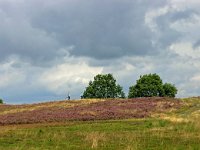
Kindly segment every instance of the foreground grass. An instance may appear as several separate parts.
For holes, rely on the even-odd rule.
[[[129,120],[109,121],[80,122],[71,122],[59,124],[31,125],[5,126],[0,127],[0,149],[4,150],[9,149],[18,150],[25,149],[23,150],[30,149],[75,149],[85,150],[92,149],[111,149],[115,150],[117,149],[121,150],[126,149],[128,150],[133,149],[171,149],[200,149],[200,144],[199,142],[200,138],[199,133],[200,129],[196,127],[194,123],[183,123],[173,122],[165,120],[155,119],[133,119]]]

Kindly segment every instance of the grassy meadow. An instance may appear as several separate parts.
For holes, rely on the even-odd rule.
[[[157,149],[161,150],[165,149],[174,150],[182,150],[186,149],[196,150],[200,149],[200,98],[181,99],[182,106],[178,108],[172,108],[165,111],[155,111],[151,112],[151,115],[143,118],[115,119],[115,120],[110,119],[106,120],[67,121],[59,122],[34,123],[30,124],[9,124],[0,126],[0,149],[5,150],[32,150],[38,149],[45,150],[53,149],[64,150],[62,149],[71,150],[105,149],[118,150],[152,150]],[[7,111],[15,111],[9,108],[9,110],[5,109],[3,115]]]

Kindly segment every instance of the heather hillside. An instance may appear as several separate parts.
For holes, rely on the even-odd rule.
[[[29,149],[33,150],[37,149],[60,150],[64,149],[71,150],[94,150],[142,150],[146,149],[151,150],[171,150],[200,149],[200,126],[199,122],[200,116],[200,98],[198,97],[182,99],[176,99],[155,97],[153,98],[119,99],[94,99],[70,101],[59,101],[35,104],[23,105],[0,105],[0,149],[5,150],[25,150]]]
[[[179,108],[183,105],[181,101],[177,99],[166,98],[162,98],[156,97],[158,98],[146,98],[124,99],[107,99],[109,100],[101,99],[76,100],[68,101],[59,101],[35,104],[27,105],[0,105],[0,125],[13,124],[23,124],[53,122],[60,122],[72,120],[84,121],[95,120],[123,119],[134,118],[146,118],[151,116],[156,113],[163,113],[169,111],[175,110]]]

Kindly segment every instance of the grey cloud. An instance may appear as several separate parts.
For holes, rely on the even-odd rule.
[[[71,46],[75,47],[70,51],[70,55],[91,57],[97,59],[106,59],[119,58],[123,56],[136,55],[150,55],[158,53],[158,50],[152,44],[153,35],[150,29],[144,24],[144,17],[148,8],[155,8],[163,5],[167,2],[163,1],[157,0],[152,3],[147,0],[135,0],[137,1],[127,0],[123,1],[119,0],[105,0],[101,1],[95,0],[66,0],[68,1],[60,0],[56,1],[50,0],[46,1],[32,0],[26,1],[19,1],[18,5],[11,1],[4,1],[0,2],[0,17],[2,22],[0,26],[0,40],[1,48],[0,46],[1,57],[4,58],[12,54],[18,55],[22,57],[28,58],[35,63],[42,64],[57,57],[63,58],[63,56],[59,54],[59,50]]]
[[[144,23],[144,17],[146,10],[150,7],[155,7],[154,5],[157,4],[161,5],[160,1],[156,1],[153,5],[150,2],[137,0],[137,1],[126,0],[126,1],[113,0],[107,1],[99,1],[96,0],[92,1],[74,1],[76,2],[68,1],[64,2],[57,6],[53,7],[50,9],[47,8],[39,13],[34,14],[32,20],[32,25],[37,28],[40,28],[44,30],[49,33],[53,33],[62,44],[63,45],[74,45],[74,48],[71,54],[77,56],[86,56],[95,58],[99,59],[103,59],[118,58],[122,56],[133,55],[144,55],[155,54],[155,49],[152,45],[152,34],[148,27]]]
[[[200,40],[196,41],[193,45],[193,47],[194,49],[200,47]]]
[[[170,26],[170,24],[174,21],[176,20],[173,18],[176,14],[176,12],[172,12],[174,13],[168,13],[164,15],[162,15],[156,18],[155,23],[156,21],[157,26],[157,30],[159,30],[161,34],[161,35],[158,40],[158,44],[160,47],[160,48],[164,49],[169,46],[173,43],[177,41],[182,35],[183,34],[179,32],[174,29],[173,30]],[[176,19],[178,19],[177,17]]]
[[[161,34],[157,42],[157,46],[160,46],[160,49],[166,49],[167,46],[168,48],[171,44],[182,41],[188,41],[194,43],[193,48],[195,48],[199,46],[199,41],[200,41],[197,37],[198,33],[198,31],[194,29],[190,29],[188,25],[188,27],[187,29],[183,31],[172,28],[171,25],[174,23],[183,21],[181,26],[181,24],[180,23],[180,28],[183,25],[184,27],[184,23],[194,23],[194,16],[200,16],[200,12],[199,9],[193,9],[190,8],[182,10],[176,9],[168,11],[167,13],[156,18],[155,21],[157,25],[157,29],[160,33]]]
[[[199,60],[189,59],[167,50],[171,44],[187,41],[194,43],[194,47],[199,47],[199,33],[195,28],[190,32],[185,33],[180,30],[175,30],[180,27],[172,28],[170,24],[184,20],[189,21],[193,14],[199,15],[199,10],[190,8],[191,9],[169,11],[165,14],[155,18],[156,28],[157,32],[153,32],[149,26],[144,21],[146,13],[150,10],[156,10],[169,5],[167,0],[154,0],[154,2],[147,0],[66,0],[25,0],[14,1],[10,0],[0,0],[0,7],[0,72],[2,84],[7,86],[1,86],[0,95],[1,97],[9,100],[5,102],[17,103],[19,98],[21,102],[35,102],[39,100],[65,98],[65,93],[49,90],[49,87],[58,87],[63,90],[71,89],[73,97],[78,98],[86,85],[78,82],[89,78],[98,72],[107,73],[113,73],[117,80],[124,88],[127,92],[129,86],[135,82],[141,74],[151,73],[155,72],[161,75],[164,81],[175,83],[183,92],[178,96],[189,96],[194,83],[189,83],[192,76],[200,74],[199,69]],[[194,90],[192,95],[198,95],[200,88],[197,86]],[[46,78],[49,74],[51,78],[42,84],[43,78]],[[61,75],[66,81],[60,80],[59,85],[57,80]],[[16,58],[18,59],[13,64],[9,64]],[[9,80],[10,82],[6,84],[4,78]],[[45,74],[40,81],[41,73]],[[16,76],[22,80],[16,81]],[[7,73],[12,75],[7,78]],[[83,72],[79,71],[83,68]],[[195,63],[195,66],[190,65]]]
[[[187,19],[191,17],[192,15],[197,14],[198,16],[199,12],[198,11],[191,9],[187,9],[183,10],[174,12],[176,13],[171,13],[170,17],[171,21],[175,21],[183,19]]]
[[[126,56],[131,56],[156,55],[160,53],[160,49],[164,49],[184,35],[170,27],[170,23],[183,18],[186,18],[197,12],[190,9],[184,11],[170,12],[155,19],[161,34],[156,44],[152,44],[156,37],[156,36],[144,22],[144,18],[147,11],[151,9],[156,9],[167,5],[166,1],[157,0],[153,3],[146,0],[135,0],[137,1],[127,0],[123,1],[119,0],[105,0],[101,1],[95,0],[60,0],[56,1],[50,0],[46,1],[30,0],[27,2],[23,1],[18,5],[9,1],[4,1],[0,3],[0,15],[2,23],[0,25],[0,46],[1,58],[5,58],[12,54],[18,55],[22,57],[28,58],[35,63],[44,64],[56,58],[61,58],[64,56],[60,52],[61,49],[69,47],[74,47],[68,52],[72,55],[81,57],[84,56],[96,59],[103,59],[105,60],[119,58]]]
[[[32,59],[37,61],[53,58],[59,49],[59,46],[56,40],[54,40],[51,36],[47,35],[45,34],[47,33],[32,28],[28,23],[24,22],[20,22],[14,21],[11,19],[3,18],[2,22],[0,25],[0,45],[1,45],[0,49],[1,55],[1,59],[7,57],[11,55],[18,55],[24,57],[31,57]]]

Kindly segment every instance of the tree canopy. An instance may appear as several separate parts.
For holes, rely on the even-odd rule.
[[[178,91],[176,87],[173,85],[169,83],[165,83],[163,86],[164,91],[165,95],[163,96],[171,97],[175,97],[175,95],[176,95]]]
[[[149,74],[141,76],[140,75],[140,79],[138,81],[137,79],[136,85],[131,86],[129,89],[129,93],[128,97],[130,98],[141,97],[151,97],[155,96],[166,97],[175,97],[176,93],[177,95],[177,90],[175,86],[169,83],[167,83],[163,84],[162,80],[159,75],[155,74]]]
[[[87,86],[82,96],[82,98],[124,98],[125,96],[125,95],[122,88],[119,84],[116,84],[116,80],[113,76],[112,74],[99,74],[94,77],[94,81],[90,81],[88,87]]]

